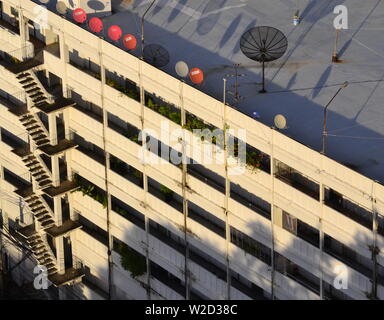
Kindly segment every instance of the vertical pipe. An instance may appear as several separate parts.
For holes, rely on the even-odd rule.
[[[372,255],[373,264],[372,281],[372,290],[371,295],[373,299],[377,299],[377,278],[378,274],[377,257],[378,252],[377,243],[378,221],[378,213],[376,207],[375,183],[373,180],[372,185],[372,193],[371,197],[372,205],[373,219],[372,230],[373,234]]]
[[[184,226],[185,257],[184,261],[185,265],[185,281],[185,299],[189,301],[190,295],[190,278],[188,264],[189,266],[189,246],[187,229],[188,215],[188,210],[187,187],[187,165],[186,144],[186,140],[185,135],[188,134],[184,128],[183,132],[182,151],[182,188],[183,204]],[[184,82],[180,80],[180,91],[179,96],[181,112],[181,123],[182,129],[186,123],[186,115],[184,107],[183,90]]]
[[[271,147],[270,165],[271,185],[272,188],[271,193],[271,247],[271,296],[273,301],[275,297],[275,288],[274,284],[275,278],[275,269],[274,246],[274,228],[275,202],[274,200],[275,196],[275,192],[274,188],[275,182],[275,170],[274,147],[274,135],[275,131],[273,128],[271,131],[272,135],[271,142],[272,140]]]
[[[107,224],[108,244],[108,298],[110,301],[113,297],[113,263],[112,259],[113,243],[113,237],[111,233],[110,224],[111,197],[109,190],[109,179],[110,157],[109,153],[106,149],[107,141],[106,136],[106,132],[108,125],[108,114],[105,106],[104,91],[104,87],[106,83],[106,78],[105,69],[103,63],[103,58],[102,39],[99,38],[99,58],[101,78],[101,102],[103,114],[103,149],[105,156],[105,167],[104,165],[105,173],[105,189],[107,196],[107,209],[106,207],[107,215],[106,219]]]
[[[227,290],[227,300],[230,300],[231,296],[231,283],[230,262],[229,248],[230,238],[230,233],[229,214],[228,205],[230,194],[230,182],[228,174],[228,151],[227,144],[228,136],[227,129],[228,108],[226,102],[226,80],[224,77],[223,82],[224,80],[223,111],[223,122],[224,144],[224,155],[225,177],[225,188],[224,211],[225,215],[226,235],[226,256]],[[236,69],[236,86],[237,84],[237,67]]]
[[[139,59],[139,75],[140,97],[140,101],[141,113],[140,117],[141,123],[141,128],[142,148],[144,153],[146,146],[146,136],[144,132],[145,128],[144,114],[145,96],[145,91],[142,82],[142,65],[143,61]],[[148,217],[147,212],[145,212],[144,218],[145,220],[146,244],[146,254],[147,276],[147,297],[149,301],[151,298],[150,269],[149,246],[149,228],[150,226]],[[147,205],[148,180],[146,173],[146,163],[144,158],[143,161],[143,179],[144,197],[143,201],[145,210],[146,211]]]
[[[323,161],[324,155],[320,155],[321,163],[320,187],[320,199],[319,199],[321,207],[320,213],[319,224],[319,243],[320,255],[319,259],[320,281],[320,299],[324,301],[324,272],[323,261],[324,255],[323,257],[324,247],[324,241],[323,222],[324,208],[325,194],[325,190],[323,182]]]

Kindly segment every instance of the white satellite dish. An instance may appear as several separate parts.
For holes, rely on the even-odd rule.
[[[59,1],[56,5],[56,9],[58,13],[63,14],[63,15],[66,14],[68,9],[66,5],[63,1]]]
[[[46,4],[51,0],[39,0],[39,2],[44,3],[42,4]]]
[[[275,116],[274,121],[275,126],[279,129],[286,129],[287,127],[287,123],[286,119],[283,115],[279,114]]]
[[[178,61],[175,66],[175,70],[178,75],[183,78],[187,77],[189,73],[189,68],[187,64],[183,61]]]

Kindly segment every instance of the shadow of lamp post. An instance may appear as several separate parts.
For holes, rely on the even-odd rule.
[[[321,153],[325,155],[326,149],[326,145],[327,127],[326,129],[327,121],[327,113],[328,107],[339,93],[342,89],[347,87],[349,83],[347,81],[343,83],[334,95],[325,107],[324,110],[323,124],[322,141],[322,149]]]
[[[144,20],[145,16],[152,7],[156,1],[157,0],[153,0],[152,2],[146,10],[143,15],[141,19],[141,59],[143,59],[144,53]]]

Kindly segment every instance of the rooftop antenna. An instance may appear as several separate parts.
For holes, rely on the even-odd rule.
[[[338,45],[340,29],[338,29],[340,28],[336,29],[336,34],[335,39],[334,48],[332,56],[332,62],[334,63],[338,63],[340,61],[338,55]]]
[[[233,64],[233,67],[235,72],[232,74],[227,74],[226,73],[225,78],[230,78],[234,77],[235,79],[235,83],[230,87],[234,88],[234,92],[228,91],[229,94],[233,95],[233,105],[237,107],[239,102],[243,97],[239,95],[239,91],[238,89],[239,87],[238,78],[246,76],[246,74],[241,74],[238,72],[238,68],[242,65],[238,64]]]
[[[248,58],[262,63],[262,89],[258,92],[265,93],[265,63],[273,61],[283,56],[287,49],[288,45],[287,39],[283,33],[276,28],[264,26],[256,27],[250,29],[243,34],[240,41],[240,49]]]
[[[281,130],[287,129],[287,122],[285,116],[279,114],[275,116],[274,121],[275,127]]]

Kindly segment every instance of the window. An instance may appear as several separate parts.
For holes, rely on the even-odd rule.
[[[269,265],[271,264],[271,255],[270,248],[248,236],[235,228],[231,227],[231,242],[235,244],[239,247],[243,249],[243,250],[259,259]]]
[[[282,215],[283,221],[283,228],[288,231],[296,235],[297,235],[297,218],[296,218],[285,212],[283,212],[283,217]]]

